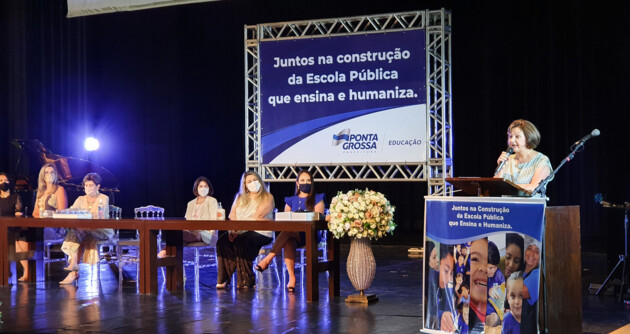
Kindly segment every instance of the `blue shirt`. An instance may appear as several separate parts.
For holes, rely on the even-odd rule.
[[[531,305],[537,302],[539,295],[539,268],[535,268],[530,273],[525,275],[523,284],[527,287],[530,297],[527,301]]]
[[[301,198],[297,195],[293,195],[295,196],[285,197],[285,204],[289,206],[293,212],[302,211],[309,211],[306,206],[306,198]],[[325,201],[325,196],[324,192],[319,194],[315,194],[315,198],[314,205],[316,205],[320,202]]]
[[[468,324],[465,323],[464,319],[462,314],[459,314],[458,321],[459,329],[460,329],[459,333],[462,334],[468,334],[469,330],[468,329]]]
[[[489,289],[502,284],[505,282],[505,278],[502,272],[498,267],[497,269],[494,276],[492,277],[488,277],[487,283],[488,289]]]
[[[520,334],[520,323],[513,317],[512,313],[508,313],[504,318],[502,332],[502,334]]]
[[[454,292],[452,287],[447,287],[443,289],[438,288],[437,292],[438,312],[438,316],[437,320],[440,328],[441,326],[441,319],[444,312],[450,312],[453,319],[453,323],[455,322],[457,314],[455,307],[455,299]]]
[[[466,266],[467,265],[463,264],[461,266],[458,264],[456,264],[456,274],[462,273],[464,276],[466,271],[465,268],[466,270]]]

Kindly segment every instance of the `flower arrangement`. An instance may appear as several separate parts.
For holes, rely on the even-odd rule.
[[[367,238],[376,240],[385,236],[387,233],[392,234],[396,226],[393,220],[393,216],[395,209],[389,202],[382,193],[367,189],[363,190],[356,189],[344,193],[340,192],[332,199],[328,216],[327,217],[329,230],[333,233],[334,237],[338,239],[346,235],[358,239],[363,238]]]

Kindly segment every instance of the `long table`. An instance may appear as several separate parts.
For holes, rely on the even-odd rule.
[[[17,227],[34,227],[39,228],[50,227],[136,229],[140,236],[140,248],[139,252],[140,270],[137,277],[140,281],[140,293],[156,293],[158,289],[158,268],[162,266],[166,267],[166,289],[171,290],[183,289],[183,251],[182,230],[262,230],[306,232],[306,261],[307,301],[319,301],[319,285],[318,272],[329,271],[329,293],[331,297],[339,296],[339,244],[331,237],[327,238],[328,259],[322,261],[318,260],[317,237],[317,231],[327,230],[327,222],[293,221],[192,221],[180,219],[171,219],[167,218],[163,220],[147,219],[96,220],[15,218],[0,218],[0,285],[4,286],[8,285],[10,256],[15,255],[15,238]],[[166,245],[167,257],[161,259],[148,254],[157,254],[157,235],[161,229]]]
[[[145,260],[145,264],[141,266],[141,275],[145,275],[146,293],[153,293],[158,291],[157,281],[158,267],[163,266],[167,267],[166,274],[166,286],[168,290],[180,289],[183,284],[183,276],[181,263],[182,243],[181,230],[264,230],[305,232],[307,301],[317,301],[319,297],[319,272],[329,271],[329,293],[331,297],[339,296],[339,246],[332,237],[327,238],[328,260],[318,261],[318,251],[317,230],[327,230],[327,222],[295,221],[193,221],[168,219],[148,221],[144,224],[148,242],[144,244],[144,254],[157,254],[157,234],[161,230],[165,239],[168,258],[160,259],[153,256]]]

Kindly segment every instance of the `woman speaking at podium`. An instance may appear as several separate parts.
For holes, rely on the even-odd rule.
[[[508,149],[502,153],[497,160],[498,167],[494,177],[501,178],[510,181],[531,192],[552,172],[552,167],[549,158],[543,154],[534,150],[540,142],[540,134],[536,126],[527,120],[519,119],[512,122],[508,128],[507,135]]]

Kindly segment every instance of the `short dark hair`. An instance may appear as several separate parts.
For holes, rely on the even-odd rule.
[[[83,179],[83,184],[88,181],[92,181],[96,184],[94,185],[100,185],[102,181],[102,179],[99,174],[95,173],[96,172],[93,172],[86,174]]]
[[[205,182],[208,185],[209,189],[208,195],[211,196],[214,194],[214,190],[212,184],[209,179],[203,176],[199,176],[194,183],[193,188],[193,193],[195,196],[199,196],[198,190],[197,190],[199,185],[201,182]]]
[[[526,147],[530,149],[535,149],[539,145],[541,136],[540,133],[534,124],[526,120],[522,119],[518,119],[513,121],[508,128],[508,135],[512,129],[517,127],[522,130],[526,138]]]
[[[454,259],[453,252],[454,246],[445,244],[440,244],[440,261],[450,254]]]
[[[500,254],[498,248],[494,242],[490,241],[488,243],[488,263],[489,263],[496,266],[500,263]]]

